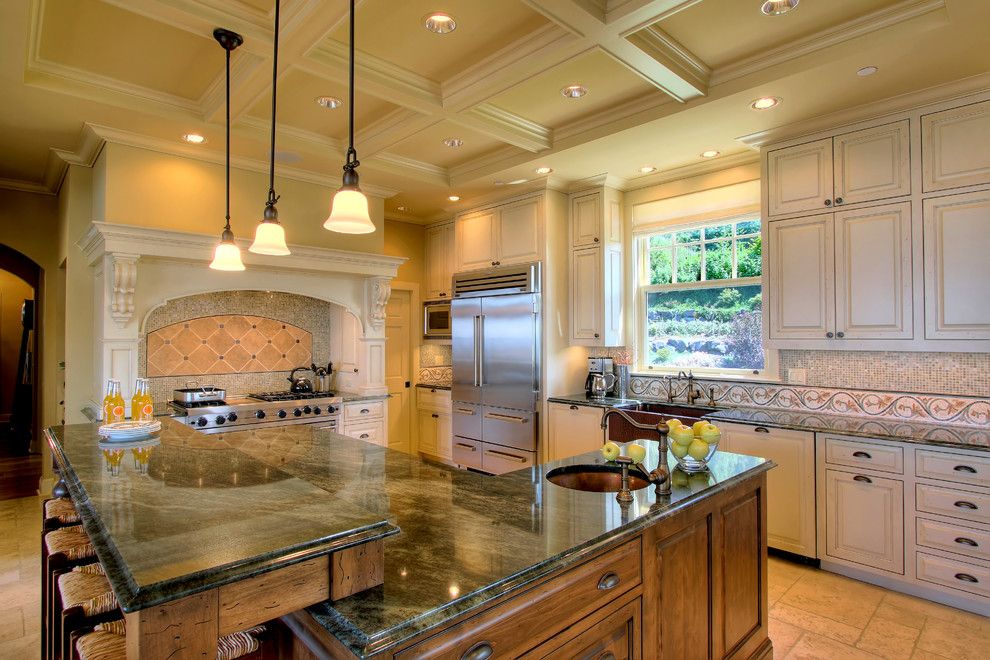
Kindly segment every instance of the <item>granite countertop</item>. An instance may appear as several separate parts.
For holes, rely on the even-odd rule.
[[[317,484],[279,469],[279,463],[304,451],[313,442],[309,435],[296,432],[299,425],[206,436],[169,418],[161,418],[163,429],[157,438],[135,442],[101,443],[95,423],[49,428],[45,433],[60,471],[124,612],[131,612],[236,581],[399,531],[380,513],[340,499]],[[123,452],[116,476],[107,469],[107,455],[118,450]],[[251,454],[236,447],[255,447]],[[232,436],[239,436],[235,444],[226,441]]]
[[[447,383],[440,383],[422,382],[418,382],[416,387],[428,389],[432,389],[443,390],[447,391],[451,390],[451,384]]]
[[[347,403],[361,401],[365,401],[384,400],[389,398],[390,394],[366,395],[357,393],[343,392],[339,392],[335,395],[341,397],[343,403]]]
[[[659,505],[653,487],[634,492],[635,502],[623,513],[613,494],[580,492],[552,485],[543,476],[554,466],[603,462],[596,452],[495,477],[464,471],[307,426],[295,426],[305,450],[281,460],[262,445],[235,444],[239,434],[231,434],[226,441],[258,459],[278,464],[280,470],[313,484],[334,495],[337,501],[366,509],[400,527],[400,533],[385,540],[385,584],[334,603],[324,603],[308,608],[309,614],[360,657],[397,646],[423,630],[437,626],[508,591],[582,559],[606,545],[655,523],[657,519],[772,466],[764,459],[718,452],[712,464],[713,474],[696,476]],[[648,470],[658,461],[656,443],[646,441]]]
[[[615,397],[593,398],[582,392],[582,393],[548,397],[547,401],[553,403],[560,403],[603,408],[613,407],[624,408],[634,407],[640,404],[642,400],[638,399],[621,398]]]

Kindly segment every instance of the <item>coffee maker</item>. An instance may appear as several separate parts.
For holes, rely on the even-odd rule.
[[[615,377],[613,373],[613,359],[608,357],[588,357],[588,373],[585,384],[586,396],[594,398],[601,398],[607,396],[613,396],[616,386]]]

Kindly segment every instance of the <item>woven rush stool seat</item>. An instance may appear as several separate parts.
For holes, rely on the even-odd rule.
[[[68,561],[77,562],[96,557],[95,549],[86,533],[81,526],[71,526],[53,530],[44,535],[45,548],[49,557],[61,553]]]
[[[122,619],[96,625],[94,631],[78,638],[75,645],[78,660],[123,660],[126,656],[126,644],[125,625]],[[266,630],[262,625],[247,630],[223,636],[218,641],[216,660],[235,660],[258,650],[261,646],[257,636]]]
[[[58,590],[62,608],[59,620],[54,621],[52,650],[67,660],[71,657],[73,635],[90,628],[95,624],[120,617],[118,602],[101,565],[97,563],[76,567],[69,571],[58,576]]]
[[[44,501],[44,527],[48,529],[60,526],[74,525],[80,523],[81,519],[79,514],[72,502],[69,498],[57,498]]]
[[[96,560],[95,548],[81,525],[61,527],[45,533],[42,538],[42,559],[43,563],[42,584],[42,659],[57,657],[59,637],[56,630],[60,626],[62,609],[57,591],[57,579],[59,575],[81,564],[93,564]]]

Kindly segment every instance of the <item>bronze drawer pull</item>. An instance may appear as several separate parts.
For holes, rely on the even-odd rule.
[[[519,456],[501,452],[493,450],[486,450],[484,453],[487,455],[494,456],[502,459],[515,461],[521,463],[527,462],[527,458]]]
[[[958,537],[954,539],[956,543],[973,547],[979,547],[978,543],[972,539],[965,537]]]
[[[578,410],[578,406],[576,405],[570,405],[569,408],[571,410]]]
[[[475,413],[476,412],[472,409],[462,408],[457,408],[453,409],[459,414],[470,415],[474,415]]]
[[[859,475],[857,475],[853,477],[854,481],[856,481],[865,483],[872,484],[872,480],[869,478],[865,476]]]
[[[964,472],[972,474],[976,474],[978,470],[968,465],[956,465],[953,469],[958,472]]]
[[[370,410],[366,408],[364,408],[360,410],[360,414],[366,414],[370,413]]]
[[[514,423],[524,424],[530,421],[526,418],[498,413],[485,413],[484,417],[488,419],[511,422]]]
[[[977,510],[978,506],[972,502],[966,501],[956,501],[953,505],[959,508],[963,508],[971,510]]]
[[[437,419],[439,418],[439,414],[435,413],[433,413],[431,414],[432,418]]]
[[[469,444],[459,442],[454,444],[456,444],[456,446],[468,449],[473,452],[477,451],[477,447]]]
[[[979,584],[979,580],[975,577],[969,574],[965,573],[957,573],[954,577],[958,580],[975,584]]]
[[[769,429],[766,428],[766,427],[758,426],[754,428],[754,431],[758,433],[770,433]]]
[[[618,586],[620,582],[620,578],[615,572],[608,572],[602,576],[598,583],[598,589],[603,591],[612,589]]]
[[[864,451],[856,451],[852,454],[854,458],[855,457],[859,458],[872,459],[872,456],[868,453]]]
[[[605,651],[600,657],[599,655],[599,660],[616,660],[616,656],[610,651]]]
[[[485,641],[477,643],[464,652],[461,657],[462,660],[486,660],[494,655],[494,650],[489,642]]]
[[[366,439],[370,437],[369,434],[365,433],[359,436],[359,439]]]

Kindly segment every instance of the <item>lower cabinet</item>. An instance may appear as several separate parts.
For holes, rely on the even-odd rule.
[[[385,411],[384,401],[378,400],[376,401],[359,401],[347,403],[342,406],[340,434],[382,446],[387,446]]]
[[[816,557],[815,435],[809,432],[718,422],[723,437],[718,448],[730,452],[772,459],[776,465],[768,474],[768,518],[767,522],[768,546],[809,557]]]
[[[842,559],[898,574],[904,574],[903,480],[892,479],[826,469],[825,552],[827,556]]]
[[[437,391],[422,390],[418,392],[417,411],[418,451],[423,454],[448,461],[452,460],[452,428],[450,395],[449,391]]]
[[[547,448],[547,460],[556,460],[600,449],[603,443],[603,435],[600,425],[603,409],[596,407],[559,403],[548,403],[549,421],[549,438]]]

